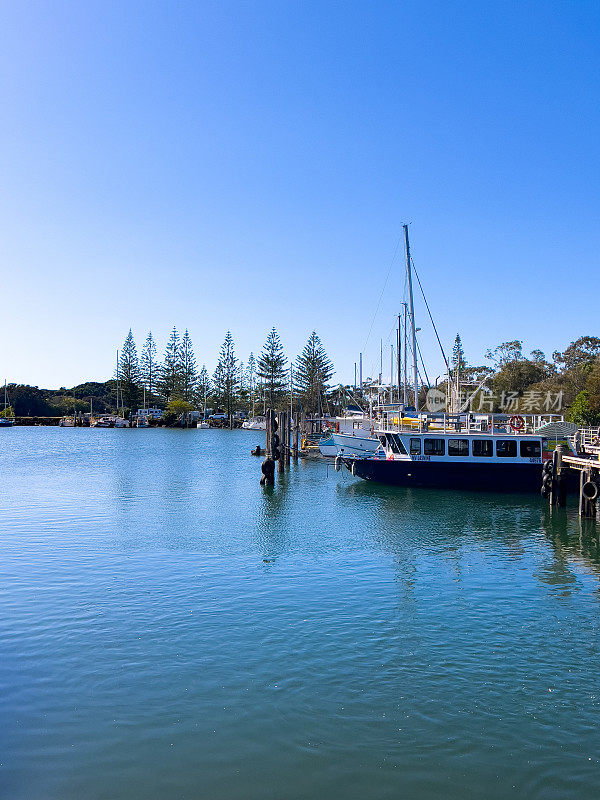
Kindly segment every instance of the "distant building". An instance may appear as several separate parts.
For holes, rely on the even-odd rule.
[[[149,408],[143,409],[138,409],[137,414],[138,418],[150,419],[160,420],[163,415],[163,411],[158,408],[153,407]]]

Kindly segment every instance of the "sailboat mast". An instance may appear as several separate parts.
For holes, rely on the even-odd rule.
[[[416,335],[414,312],[414,305],[412,283],[412,270],[411,265],[409,244],[408,225],[404,225],[406,257],[408,290],[409,298],[409,308],[411,324],[411,335],[413,355],[413,378],[414,402],[415,408],[418,412],[418,381],[417,358]]]
[[[407,379],[408,371],[407,360],[408,347],[407,332],[407,304],[403,303],[404,316],[403,325],[404,350],[403,377],[403,402],[406,407],[408,401],[407,394]]]
[[[398,400],[398,403],[400,403],[401,380],[401,355],[402,351],[401,342],[401,317],[398,313],[397,345],[397,382],[398,392],[397,396]]]

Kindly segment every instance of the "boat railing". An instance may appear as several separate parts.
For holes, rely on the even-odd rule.
[[[425,432],[449,434],[453,433],[512,436],[527,435],[533,434],[543,425],[550,422],[563,421],[563,416],[554,414],[519,415],[497,414],[482,415],[474,414],[421,414],[417,416],[406,417],[390,412],[383,416],[384,430],[399,432],[410,432],[421,433]],[[590,439],[595,437],[591,434]]]

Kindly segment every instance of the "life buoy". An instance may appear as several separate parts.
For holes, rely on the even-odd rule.
[[[513,415],[509,420],[508,424],[511,429],[516,432],[521,431],[525,428],[525,420],[522,416],[518,415]]]

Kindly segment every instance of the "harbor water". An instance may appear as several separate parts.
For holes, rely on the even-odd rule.
[[[541,498],[397,489],[366,483],[322,461],[300,460],[269,489],[259,486],[261,460],[249,453],[265,434],[241,431],[14,428],[0,433],[0,704],[0,798],[14,800],[164,800],[206,798],[210,800],[440,798],[597,798],[600,793],[600,561],[596,523],[579,521],[574,508],[551,514]]]

